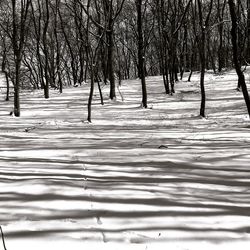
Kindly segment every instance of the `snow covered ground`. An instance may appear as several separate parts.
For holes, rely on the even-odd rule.
[[[250,243],[250,125],[242,94],[236,91],[237,79],[234,71],[222,75],[206,74],[207,106],[207,119],[198,117],[200,104],[199,77],[196,73],[190,83],[185,80],[176,84],[176,94],[172,96],[165,96],[161,77],[147,78],[149,109],[140,108],[141,90],[139,80],[124,81],[120,89],[122,96],[117,92],[117,101],[108,101],[108,87],[103,88],[105,105],[101,107],[98,92],[95,93],[93,108],[93,124],[86,123],[88,86],[66,89],[63,94],[53,91],[49,100],[44,100],[41,91],[23,93],[21,99],[22,112],[20,119],[9,116],[13,102],[5,102],[3,90],[0,94],[0,220],[5,236],[7,250],[22,249],[86,249],[171,249],[249,249]],[[250,77],[248,72],[246,76],[249,88]],[[0,241],[0,250],[4,249]]]

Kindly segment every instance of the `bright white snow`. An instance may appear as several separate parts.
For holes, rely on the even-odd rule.
[[[199,75],[195,74],[190,83],[186,81],[187,77],[176,85],[176,95],[165,96],[161,77],[147,78],[149,109],[140,108],[141,88],[138,80],[124,81],[120,89],[122,97],[117,90],[117,101],[108,101],[108,86],[103,87],[105,105],[101,106],[97,89],[94,97],[92,125],[86,122],[87,113],[87,99],[89,88],[85,85],[78,88],[65,89],[63,94],[53,91],[49,100],[43,99],[42,91],[22,92],[21,103],[22,112],[20,119],[9,116],[13,101],[5,102],[3,88],[0,95],[0,223],[4,232],[7,249],[99,249],[231,249],[248,249],[250,245],[250,125],[242,93],[235,90],[237,86],[237,76],[231,71],[222,75],[206,74],[207,106],[207,118],[203,119],[198,116],[200,103],[199,84]],[[249,84],[249,74],[245,75]],[[4,248],[0,242],[0,250]]]

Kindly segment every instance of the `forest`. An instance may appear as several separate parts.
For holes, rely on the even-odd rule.
[[[0,246],[0,250],[33,249],[140,250],[228,250],[233,249],[248,250],[250,243],[250,136],[249,128],[250,104],[248,89],[250,85],[250,0],[0,0]]]
[[[204,76],[206,70],[212,69],[214,73],[220,73],[233,67],[236,71],[239,79],[237,88],[242,90],[247,109],[250,115],[250,102],[244,75],[244,66],[250,63],[250,1],[218,0],[175,0],[171,1],[157,0],[66,0],[24,0],[16,1],[2,0],[0,7],[0,22],[2,71],[5,75],[6,81],[6,101],[9,100],[10,87],[14,90],[14,105],[13,112],[15,116],[20,116],[21,111],[19,94],[21,89],[43,89],[45,98],[50,98],[50,89],[59,89],[61,93],[65,87],[80,85],[85,82],[90,82],[90,91],[88,101],[88,119],[91,123],[91,106],[95,84],[99,89],[101,100],[102,98],[100,83],[108,84],[110,88],[109,99],[116,99],[116,85],[120,85],[122,80],[140,78],[142,89],[142,107],[147,108],[147,89],[146,76],[163,75],[163,89],[167,95],[173,95],[175,91],[175,83],[182,79],[184,72],[190,72],[188,80],[190,81],[193,71],[200,71],[200,82],[201,96],[200,115],[205,118],[206,91],[204,85]]]

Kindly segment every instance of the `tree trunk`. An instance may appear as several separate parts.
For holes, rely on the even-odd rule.
[[[9,101],[10,86],[9,82],[9,78],[7,73],[5,70],[4,75],[5,73],[6,85],[6,96],[5,101]]]
[[[191,82],[191,78],[193,73],[193,70],[191,69],[189,74],[188,81],[189,82]]]
[[[247,0],[247,46],[246,59],[249,64],[250,64],[250,0]]]
[[[200,29],[201,31],[201,35],[199,43],[199,47],[200,63],[200,82],[201,96],[200,115],[200,116],[205,117],[205,106],[206,100],[205,89],[204,80],[205,76],[206,58],[206,24],[204,24],[203,17],[202,3],[201,0],[198,0],[198,4],[199,20]]]
[[[138,40],[138,70],[139,76],[141,80],[142,90],[142,107],[147,108],[147,93],[145,75],[145,65],[144,46],[143,34],[142,21],[142,0],[138,0],[136,1],[137,9],[137,22]]]
[[[101,105],[104,105],[103,95],[102,92],[99,79],[98,78],[97,76],[97,80],[98,88],[99,92],[101,101]]]
[[[6,54],[6,50],[4,47],[3,51],[2,67],[2,72],[4,73],[6,81],[6,96],[5,101],[9,101],[9,93],[10,89],[9,80],[8,74],[6,70],[6,62],[7,58]],[[5,46],[5,40],[4,42],[4,46]]]
[[[89,96],[88,103],[88,116],[87,118],[88,122],[92,123],[91,122],[91,114],[92,102],[94,90],[94,69],[93,64],[92,62],[90,68],[90,73],[91,83]]]
[[[108,42],[108,72],[110,84],[110,99],[112,100],[116,98],[115,88],[115,84],[114,67],[114,41],[113,32],[110,30],[107,32]],[[109,28],[112,29],[111,27]]]
[[[246,84],[245,79],[244,73],[242,72],[239,57],[239,55],[238,50],[239,52],[238,44],[237,25],[237,19],[236,14],[234,1],[232,0],[228,0],[230,11],[232,25],[231,32],[231,37],[233,48],[233,59],[235,67],[238,77],[238,82],[241,88],[242,88],[243,96],[244,97],[249,116],[250,116],[250,100]]]
[[[224,60],[223,45],[223,24],[220,24],[218,28],[219,34],[219,40],[218,55],[218,71],[221,72],[223,67],[224,67]]]
[[[205,73],[205,67],[206,63],[205,58],[205,40],[206,38],[205,33],[205,29],[202,29],[202,35],[200,47],[200,61],[201,72],[200,79],[201,97],[200,115],[200,116],[205,117],[205,106],[206,100],[205,87],[204,83]]]
[[[226,0],[222,0],[224,1],[222,3],[221,0],[217,0],[218,13],[217,11],[219,26],[218,24],[219,41],[218,52],[217,50],[218,58],[218,71],[221,72],[223,68],[224,66],[225,68],[225,52],[223,48],[224,47],[223,45],[224,41],[223,37],[224,25],[223,18],[224,20],[224,15],[226,4]]]
[[[20,76],[21,60],[20,56],[17,57],[15,64],[15,73],[14,90],[14,115],[17,117],[21,116],[20,115],[20,83]]]
[[[59,90],[61,94],[63,91],[63,85],[61,75],[60,58],[60,47],[58,39],[57,28],[57,12],[55,15],[55,28],[54,30],[55,34],[56,46],[56,69],[58,80]],[[58,0],[56,1],[57,5],[58,5]]]
[[[12,0],[11,2],[12,12],[12,46],[14,54],[14,64],[15,70],[14,75],[15,73],[13,84],[14,82],[14,115],[17,117],[21,116],[20,115],[20,101],[19,97],[20,85],[20,74],[23,50],[25,39],[25,38],[27,32],[26,21],[27,19],[29,6],[31,2],[31,0],[27,0],[25,4],[22,1],[21,10],[20,8],[21,14],[21,19],[19,23],[16,5],[16,0]]]
[[[47,40],[47,35],[49,23],[49,17],[50,19],[49,10],[49,4],[48,0],[45,1],[46,7],[46,16],[43,33],[43,49],[45,58],[45,69],[44,67],[45,73],[45,78],[44,95],[45,99],[48,99],[49,97],[49,86],[50,82],[49,75],[49,56]]]
[[[211,0],[209,4],[210,4],[208,12],[205,19],[203,13],[203,11],[204,7],[202,2],[203,1],[199,0],[196,2],[198,3],[198,7],[199,23],[201,35],[199,44],[200,64],[200,69],[201,73],[200,78],[201,98],[200,115],[200,116],[205,117],[205,111],[206,97],[204,80],[205,76],[206,58],[207,60],[206,51],[206,40],[208,37],[207,35],[209,20],[212,10],[213,4],[213,0]]]

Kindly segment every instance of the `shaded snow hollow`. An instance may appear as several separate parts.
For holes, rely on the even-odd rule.
[[[92,125],[84,121],[88,115],[86,106],[89,89],[87,85],[77,88],[65,89],[63,94],[53,91],[49,100],[43,99],[42,91],[23,92],[21,98],[22,115],[19,119],[9,116],[13,102],[4,103],[4,92],[1,88],[0,119],[0,223],[4,231],[7,250],[22,249],[75,249],[144,249],[184,249],[249,249],[250,243],[250,125],[242,94],[236,91],[237,78],[233,71],[223,75],[206,74],[207,106],[207,118],[203,119],[198,116],[200,103],[199,82],[198,74],[194,75],[192,82],[182,81],[176,84],[176,94],[168,97],[164,94],[161,76],[147,78],[149,109],[140,108],[141,90],[139,80],[124,81],[120,89],[121,95],[117,90],[117,100],[112,102],[108,100],[108,87],[103,87],[105,105],[101,107],[98,92],[94,96]],[[245,74],[249,84],[249,74]],[[0,250],[4,247],[0,243]]]

